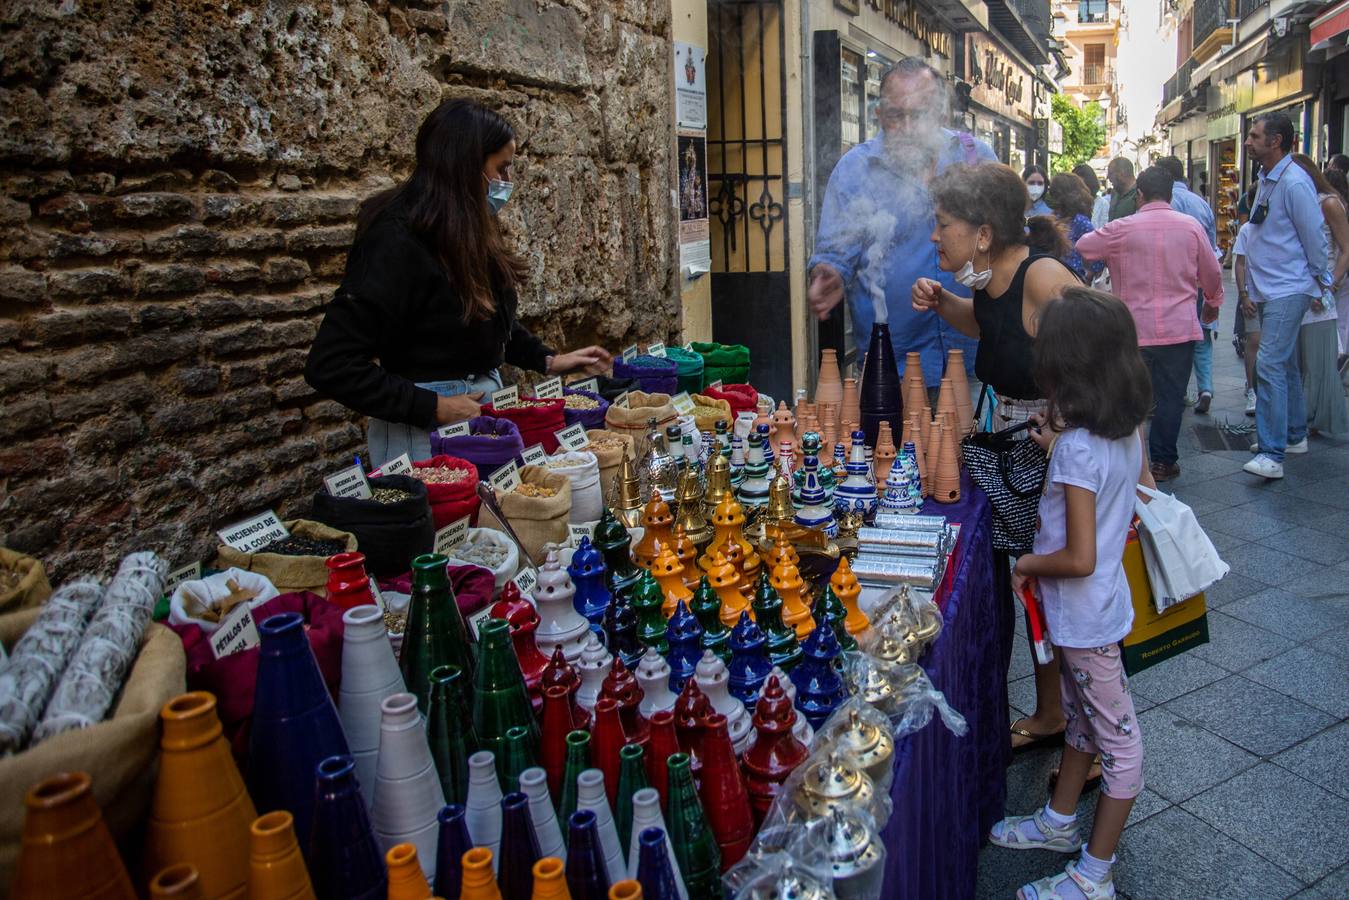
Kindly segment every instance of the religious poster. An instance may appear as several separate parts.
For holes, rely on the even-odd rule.
[[[705,132],[680,130],[677,135],[679,236],[681,269],[692,275],[710,270],[710,245]]]
[[[703,48],[683,42],[675,42],[674,71],[676,106],[676,123],[679,128],[706,129],[706,52]]]

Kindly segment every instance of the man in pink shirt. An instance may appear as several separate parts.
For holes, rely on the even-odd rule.
[[[1150,468],[1156,481],[1166,481],[1179,475],[1177,443],[1195,344],[1203,336],[1194,312],[1199,289],[1204,291],[1203,323],[1216,321],[1223,298],[1222,271],[1205,231],[1194,218],[1171,209],[1172,175],[1157,167],[1150,167],[1137,177],[1141,206],[1136,213],[1114,221],[1080,238],[1075,248],[1085,261],[1105,260],[1110,271],[1113,291],[1130,309],[1136,324],[1141,352],[1151,374],[1155,408],[1149,435]]]

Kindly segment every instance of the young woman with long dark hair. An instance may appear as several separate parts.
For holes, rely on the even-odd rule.
[[[456,99],[444,102],[428,115],[417,133],[415,170],[403,182],[371,198],[361,208],[343,282],[328,307],[308,357],[304,377],[315,390],[370,418],[368,433],[371,461],[376,465],[407,452],[413,460],[430,457],[429,430],[477,415],[484,393],[503,387],[498,368],[503,362],[547,374],[600,373],[610,365],[610,354],[596,346],[560,354],[529,332],[517,318],[518,290],[526,275],[525,261],[508,246],[496,214],[512,194],[511,166],[515,153],[514,133],[504,118],[476,103]]]

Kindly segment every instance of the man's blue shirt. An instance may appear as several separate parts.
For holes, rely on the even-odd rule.
[[[934,313],[916,313],[911,306],[911,290],[918,277],[931,277],[959,296],[970,296],[969,290],[958,285],[950,274],[939,270],[937,248],[930,238],[936,223],[933,204],[926,182],[897,170],[888,158],[879,135],[847,152],[832,171],[823,201],[815,247],[807,269],[824,262],[840,273],[853,317],[853,327],[859,358],[866,351],[875,317],[872,295],[879,288],[885,297],[892,344],[902,370],[906,352],[920,352],[926,382],[929,387],[939,385],[948,349],[964,349],[967,367],[972,373],[977,342],[959,332]],[[956,133],[947,131],[948,141],[938,158],[937,171],[966,160],[966,148]],[[974,140],[973,151],[979,161],[997,161],[991,147]]]
[[[1314,184],[1309,176],[1291,160],[1291,156],[1286,156],[1268,172],[1262,169],[1246,244],[1248,278],[1260,296],[1270,300],[1296,295],[1319,295],[1328,281],[1329,242],[1324,229],[1324,218]],[[1257,224],[1255,219],[1263,214],[1263,220]]]
[[[1171,204],[1172,209],[1190,216],[1200,222],[1209,238],[1211,246],[1218,252],[1215,216],[1209,204],[1200,196],[1191,191],[1184,181],[1174,181]]]

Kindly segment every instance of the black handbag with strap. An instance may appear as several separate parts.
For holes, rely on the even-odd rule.
[[[1016,434],[1033,426],[1026,422],[998,432],[975,432],[962,441],[963,459],[973,482],[988,496],[992,510],[992,541],[994,549],[1017,555],[1031,551],[1036,531],[1039,501],[1048,469],[1048,456],[1034,440],[1015,438]],[[981,394],[975,418],[978,422],[988,387]]]

